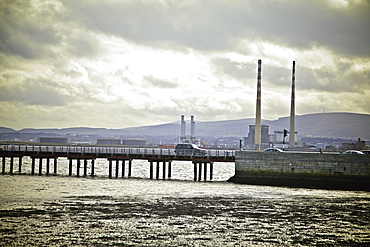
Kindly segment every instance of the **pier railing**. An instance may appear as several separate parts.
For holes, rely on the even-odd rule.
[[[235,150],[205,150],[204,154],[201,154],[192,152],[188,152],[184,155],[176,154],[175,149],[165,148],[167,149],[159,148],[124,147],[96,146],[81,146],[61,145],[57,146],[53,145],[25,145],[11,144],[9,145],[1,145],[3,152],[7,152],[25,156],[30,155],[51,155],[60,157],[77,156],[86,156],[98,158],[105,158],[113,156],[118,157],[126,157],[134,159],[143,159],[188,160],[202,160],[216,162],[218,161],[223,162],[235,162]]]

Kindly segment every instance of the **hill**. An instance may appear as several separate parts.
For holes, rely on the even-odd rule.
[[[332,138],[355,139],[359,138],[370,140],[370,115],[366,114],[346,113],[319,113],[317,114],[309,114],[296,116],[296,127],[299,137],[323,137]],[[247,119],[216,121],[196,122],[196,136],[230,137],[233,136],[242,137],[247,136],[249,129],[249,125],[254,125],[254,118],[247,118]],[[180,121],[172,123],[153,126],[148,126],[123,129],[121,133],[130,134],[134,133],[144,135],[174,135],[178,136],[180,133]],[[262,124],[269,125],[270,133],[285,129],[289,129],[289,117],[283,117],[276,120],[262,120]],[[190,123],[186,123],[187,132],[190,132]]]
[[[370,114],[342,113],[319,113],[317,114],[309,114],[296,116],[296,129],[299,137],[320,137],[333,138],[354,139],[361,138],[364,140],[370,140]],[[98,135],[104,137],[127,136],[125,137],[140,136],[180,136],[180,121],[158,125],[144,126],[119,129],[93,128],[82,127],[78,128],[48,129],[23,129],[18,131],[8,128],[4,128],[0,127],[0,133],[27,133],[38,134],[45,133],[57,135],[79,134],[80,135]],[[196,121],[196,136],[206,137],[244,137],[248,135],[249,125],[254,125],[254,118],[245,118],[247,119],[216,121]],[[262,124],[270,125],[270,134],[277,130],[289,129],[289,117],[283,117],[276,120],[262,120]],[[190,134],[190,122],[186,123],[186,132]]]

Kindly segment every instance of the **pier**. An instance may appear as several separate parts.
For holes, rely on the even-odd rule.
[[[97,146],[61,146],[44,145],[40,146],[32,145],[2,145],[2,150],[0,150],[0,156],[2,160],[2,174],[21,174],[23,165],[22,158],[28,156],[31,160],[31,164],[30,175],[57,175],[58,158],[64,157],[68,159],[68,176],[95,176],[95,163],[96,159],[105,159],[108,163],[108,169],[106,173],[108,178],[128,178],[132,177],[132,172],[133,160],[145,160],[148,162],[149,174],[149,179],[171,179],[172,173],[172,161],[190,161],[193,165],[194,177],[194,181],[213,180],[213,166],[214,162],[235,162],[235,151],[225,150],[207,150],[205,154],[177,155],[174,149],[148,148],[101,147]],[[8,171],[6,168],[6,160],[9,164]]]

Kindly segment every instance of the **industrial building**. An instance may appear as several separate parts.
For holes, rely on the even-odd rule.
[[[254,145],[255,141],[255,125],[249,125],[249,129],[248,136],[244,138],[244,146],[249,146]],[[269,126],[267,125],[262,125],[260,126],[261,130],[261,144],[259,145],[263,145],[265,146],[269,144],[270,142],[269,130]]]
[[[126,139],[122,140],[122,145],[133,146],[145,146],[147,145],[147,141],[144,139],[134,138],[132,139]]]
[[[100,145],[121,145],[121,140],[114,138],[100,138],[102,139],[97,139],[97,144]]]
[[[39,142],[42,143],[59,144],[68,144],[68,138],[56,137],[39,137]]]

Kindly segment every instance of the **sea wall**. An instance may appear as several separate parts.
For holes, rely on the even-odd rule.
[[[370,190],[370,155],[345,155],[322,153],[270,153],[258,152],[240,151],[236,152],[235,163],[235,176],[229,179],[229,181],[241,183],[253,184],[276,185],[304,187],[343,189],[351,189]]]

